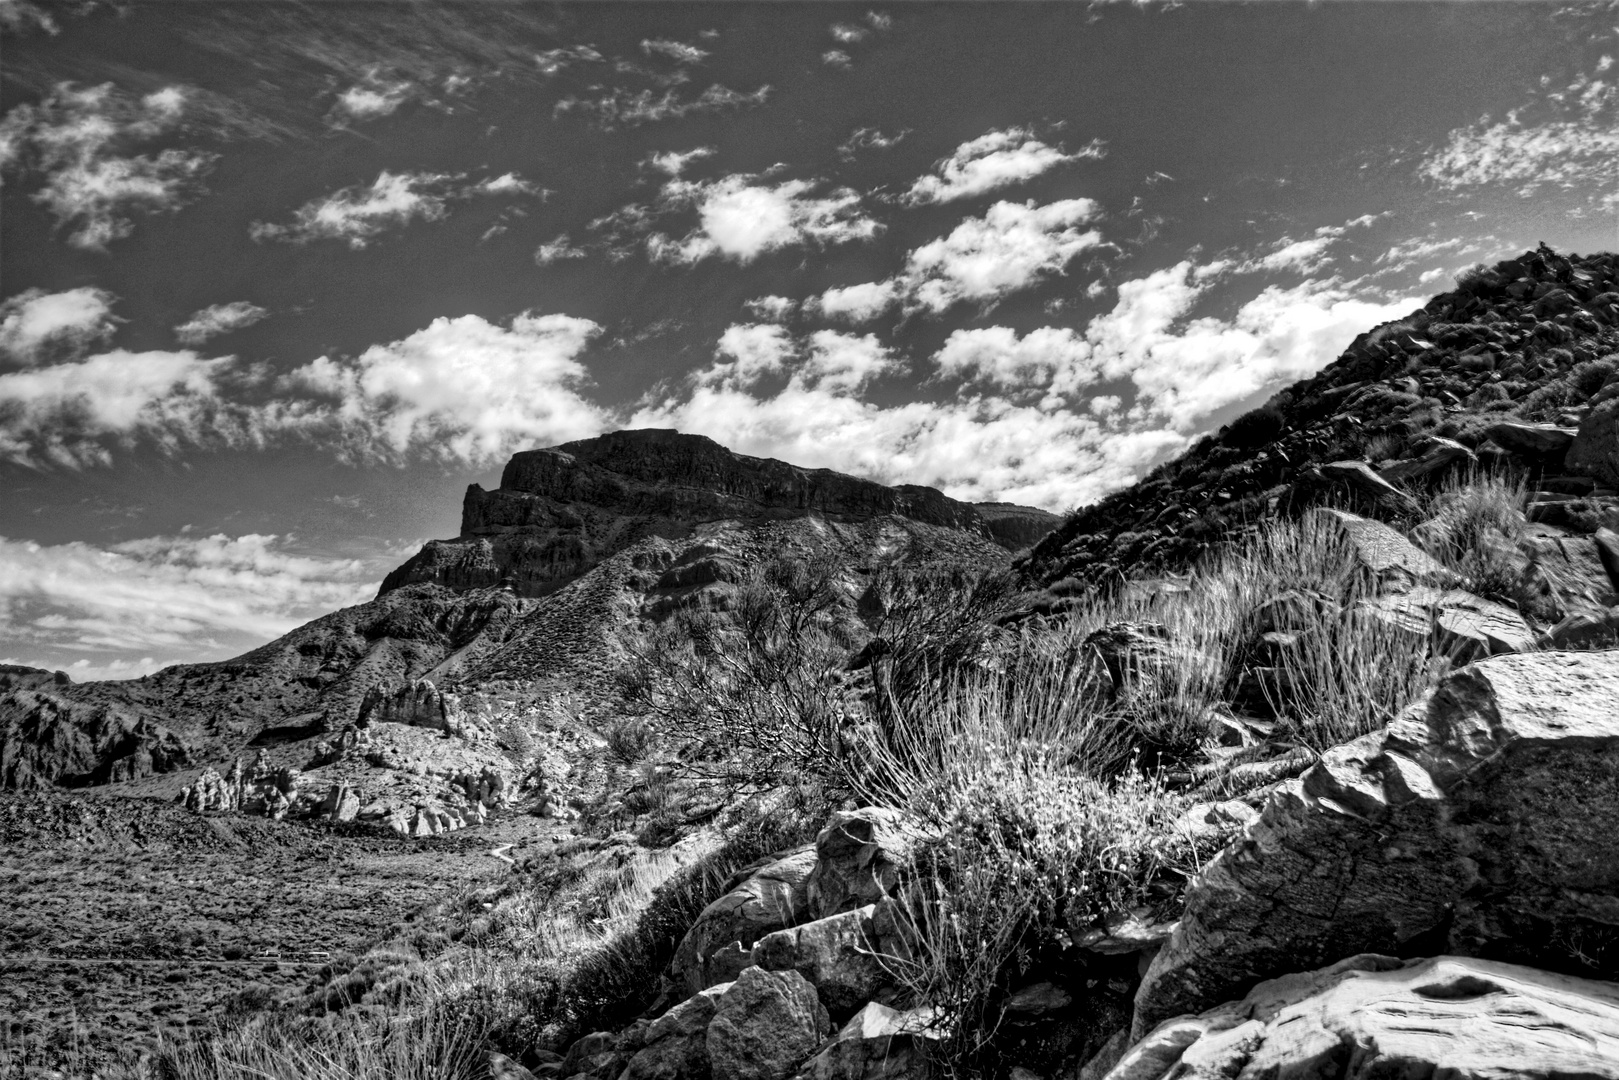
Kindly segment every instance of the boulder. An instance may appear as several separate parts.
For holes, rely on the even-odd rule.
[[[1611,983],[1560,975],[1515,965],[1451,956],[1408,961],[1363,953],[1314,972],[1289,975],[1258,984],[1243,1000],[1164,1023],[1129,1051],[1106,1076],[1107,1080],[1209,1080],[1232,1077],[1287,1077],[1302,1080],[1383,1080],[1387,1078],[1445,1077],[1449,1080],[1600,1080],[1619,1077],[1619,988]]]
[[[1436,649],[1457,662],[1464,663],[1502,653],[1528,651],[1537,645],[1537,635],[1516,609],[1475,595],[1464,590],[1417,586],[1405,593],[1376,597],[1361,602],[1362,608],[1416,636],[1433,638]]]
[[[1580,422],[1576,435],[1565,456],[1565,468],[1571,472],[1591,476],[1610,487],[1619,487],[1619,396],[1595,404]]]
[[[1414,507],[1415,503],[1409,495],[1393,485],[1364,461],[1338,461],[1320,465],[1316,468],[1322,478],[1330,482],[1342,483],[1370,498],[1401,506]]]
[[[1392,483],[1410,483],[1424,481],[1432,477],[1440,476],[1454,468],[1476,464],[1477,458],[1469,448],[1454,440],[1440,437],[1431,437],[1426,443],[1421,454],[1417,457],[1400,461],[1379,471],[1379,476]]]
[[[878,1002],[866,1006],[843,1026],[826,1046],[799,1071],[796,1080],[924,1080],[933,1073],[926,1052],[929,1043],[939,1038],[934,1011],[926,1008],[902,1012]]]
[[[641,1034],[641,1045],[626,1066],[619,1080],[691,1080],[710,1076],[710,1068],[707,1037],[708,1026],[716,1014],[718,1001],[733,985],[728,983],[706,989],[690,997],[651,1022]]]
[[[796,972],[766,971],[757,967],[746,969],[717,1001],[717,1011],[706,1032],[707,1048],[713,1080],[786,1080],[816,1049],[829,1031],[830,1021],[816,994],[816,988]]]
[[[420,680],[403,685],[374,685],[366,692],[360,707],[357,722],[361,725],[376,722],[389,722],[444,731],[448,734],[460,734],[466,726],[466,720],[457,695],[440,691],[430,680]]]
[[[751,962],[751,948],[761,937],[803,921],[808,912],[807,882],[817,860],[813,848],[806,848],[760,868],[739,885],[704,909],[678,946],[668,973],[684,997],[713,985],[734,980]]]
[[[1447,578],[1448,574],[1439,563],[1392,526],[1344,511],[1318,507],[1308,515],[1309,519],[1320,526],[1328,536],[1344,544],[1358,564],[1380,584],[1432,582]]]
[[[816,919],[871,904],[892,896],[928,834],[911,818],[898,810],[870,807],[857,810],[836,812],[815,840],[816,864],[806,883],[809,915]]]
[[[886,901],[766,935],[752,949],[752,962],[765,970],[800,972],[815,986],[834,1020],[843,1021],[870,1000],[881,1000],[891,989],[895,980],[884,958],[908,956],[908,937],[900,923],[901,916],[895,901]]]
[[[1561,457],[1572,446],[1577,434],[1577,429],[1550,424],[1505,421],[1493,424],[1485,429],[1485,435],[1502,448],[1520,456],[1535,458]]]
[[[1203,1009],[1244,993],[1255,981],[1362,952],[1443,951],[1564,970],[1581,970],[1580,943],[1607,939],[1619,921],[1619,749],[1619,653],[1544,653],[1495,656],[1454,673],[1388,727],[1331,750],[1301,778],[1273,792],[1258,821],[1207,865],[1190,888],[1180,925],[1155,957],[1136,995],[1136,1036],[1170,1017]]]

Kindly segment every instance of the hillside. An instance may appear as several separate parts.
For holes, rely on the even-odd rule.
[[[1295,384],[1132,485],[1074,513],[1017,564],[1030,584],[1063,593],[1185,567],[1210,547],[1270,515],[1301,510],[1322,501],[1376,498],[1376,480],[1422,484],[1459,462],[1488,466],[1516,460],[1537,495],[1532,517],[1561,525],[1577,515],[1597,521],[1619,509],[1619,464],[1613,456],[1612,378],[1619,367],[1619,265],[1613,254],[1564,257],[1544,248],[1464,275],[1455,290],[1436,296],[1407,319],[1370,329],[1316,376]],[[1364,462],[1372,475],[1352,469],[1321,469],[1336,462]]]

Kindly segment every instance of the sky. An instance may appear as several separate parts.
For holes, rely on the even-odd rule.
[[[1060,511],[1095,500],[1336,357],[1358,332],[1410,312],[1466,267],[1536,245],[1589,253],[1619,245],[1619,6],[1492,3],[945,3],[103,2],[0,0],[0,659],[107,679],[238,654],[324,612],[371,597],[383,574],[428,538],[454,536],[467,483],[494,487],[510,454],[632,426],[702,433],[746,454]]]

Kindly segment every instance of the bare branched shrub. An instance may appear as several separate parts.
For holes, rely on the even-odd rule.
[[[842,669],[862,633],[848,612],[837,565],[832,559],[799,560],[781,557],[755,572],[738,590],[730,612],[686,611],[653,630],[635,653],[623,687],[625,700],[684,746],[681,765],[690,772],[740,785],[769,786],[790,775],[833,776],[838,769],[837,736],[842,714]]]

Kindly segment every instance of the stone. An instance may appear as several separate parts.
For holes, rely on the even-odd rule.
[[[619,1080],[689,1080],[710,1076],[710,1062],[707,1037],[708,1028],[716,1014],[718,1001],[734,984],[727,983],[705,989],[680,1003],[653,1021],[641,1035],[642,1045],[631,1058]]]
[[[1485,435],[1500,447],[1518,455],[1533,458],[1561,458],[1572,445],[1577,435],[1577,429],[1546,423],[1528,423],[1508,421],[1492,424],[1485,429]]]
[[[1171,937],[1178,924],[1175,920],[1154,920],[1148,910],[1118,913],[1106,920],[1105,926],[1089,930],[1079,935],[1073,943],[1079,948],[1102,955],[1124,955],[1154,951]]]
[[[1444,474],[1452,469],[1476,464],[1477,458],[1469,448],[1454,440],[1440,437],[1431,437],[1418,457],[1404,460],[1379,470],[1379,476],[1392,483],[1410,483],[1422,481]]]
[[[807,881],[816,863],[815,849],[806,847],[753,872],[745,881],[705,908],[678,945],[669,973],[682,995],[691,995],[718,983],[732,981],[751,962],[751,947],[765,935],[802,922],[808,913]]]
[[[1373,499],[1386,501],[1396,505],[1414,507],[1415,503],[1409,495],[1394,486],[1364,461],[1338,461],[1318,465],[1317,470],[1322,477],[1331,482],[1342,483]]]
[[[329,790],[318,806],[318,812],[322,817],[339,822],[350,822],[358,817],[361,806],[361,798],[359,792],[346,784],[334,784]]]
[[[1619,487],[1619,397],[1597,402],[1581,421],[1574,439],[1565,456],[1564,465],[1569,472],[1591,476],[1610,487]]]
[[[717,1001],[717,1011],[706,1032],[707,1048],[713,1080],[787,1080],[816,1049],[830,1030],[830,1022],[813,986],[799,972],[766,971],[757,967],[746,969]]]
[[[816,988],[834,1020],[841,1022],[869,1001],[882,999],[891,989],[895,979],[883,957],[899,958],[908,955],[905,935],[898,923],[897,904],[886,901],[766,935],[752,948],[751,963],[767,970],[794,970],[805,976]]]
[[[893,895],[918,850],[928,835],[915,820],[898,810],[870,807],[856,810],[835,812],[815,840],[816,864],[806,884],[809,912],[816,919],[871,904]]]
[[[1344,511],[1327,508],[1318,508],[1309,512],[1308,519],[1320,526],[1327,535],[1345,544],[1357,562],[1381,584],[1437,581],[1449,577],[1448,573],[1439,563],[1397,530],[1386,524]]]
[[[1386,728],[1329,751],[1309,773],[1273,791],[1257,822],[1209,863],[1190,887],[1180,925],[1154,958],[1136,994],[1136,1037],[1168,1018],[1204,1009],[1241,994],[1258,980],[1361,952],[1396,952],[1429,942],[1438,950],[1545,967],[1574,967],[1578,940],[1609,934],[1619,918],[1619,737],[1619,653],[1542,653],[1494,656],[1455,672]]]
[[[1074,1001],[1068,992],[1048,981],[1042,981],[1021,988],[1010,995],[1006,1003],[1005,1009],[1008,1015],[1025,1018],[1039,1017],[1068,1008]]]
[[[929,1044],[940,1039],[935,1012],[929,1008],[901,1011],[879,1003],[867,1005],[838,1030],[836,1036],[797,1073],[798,1080],[925,1080],[933,1074],[926,1051]]]
[[[1532,650],[1538,643],[1537,635],[1515,608],[1482,598],[1463,590],[1417,586],[1406,592],[1361,601],[1360,607],[1417,638],[1432,638],[1436,648],[1457,663],[1467,663],[1487,656]]]
[[[1549,973],[1522,966],[1454,956],[1406,960],[1364,953],[1312,972],[1288,975],[1258,984],[1244,999],[1164,1023],[1131,1049],[1106,1075],[1106,1080],[1206,1080],[1237,1077],[1286,1077],[1301,1080],[1385,1080],[1389,1078],[1445,1077],[1453,1080],[1612,1080],[1619,1077],[1619,988],[1612,983]]]
[[[448,734],[459,734],[466,728],[466,718],[457,695],[440,691],[430,680],[419,680],[399,686],[388,684],[371,686],[362,700],[357,720],[358,724],[389,722],[440,730]]]
[[[590,1072],[594,1059],[601,1055],[613,1053],[617,1049],[618,1037],[616,1033],[609,1031],[599,1031],[587,1034],[575,1041],[569,1048],[562,1061],[559,1075],[572,1076],[580,1072]]]

